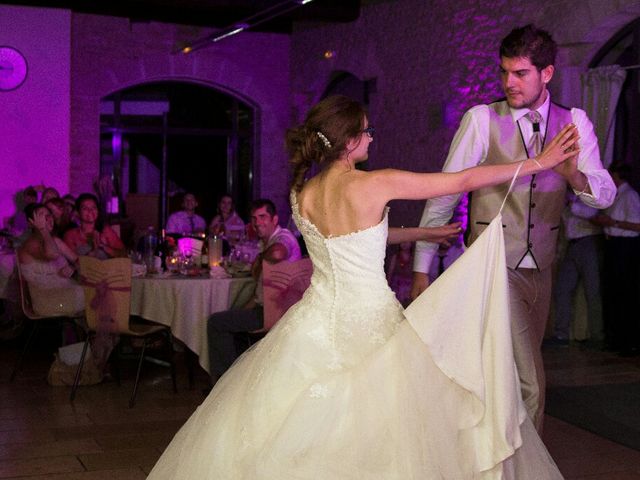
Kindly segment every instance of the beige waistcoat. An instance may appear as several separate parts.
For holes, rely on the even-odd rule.
[[[566,182],[563,177],[550,170],[536,175],[523,177],[517,180],[504,208],[502,216],[506,247],[507,264],[509,268],[517,268],[527,253],[531,253],[539,269],[548,268],[554,259],[566,188]],[[484,164],[502,164],[520,161],[534,155],[528,155],[519,127],[514,121],[506,101],[489,104],[490,119],[488,156]],[[497,186],[476,190],[471,196],[469,213],[470,217],[470,230],[469,243],[473,242],[498,212],[509,186],[509,182]],[[549,141],[561,130],[564,125],[572,121],[571,111],[551,102],[544,140]]]

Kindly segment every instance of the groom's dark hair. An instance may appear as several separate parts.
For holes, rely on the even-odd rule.
[[[522,27],[513,29],[502,41],[500,46],[499,53],[500,57],[512,58],[523,57],[527,57],[539,71],[550,65],[554,65],[557,52],[557,45],[548,32],[544,30],[536,28],[533,24],[529,24]]]

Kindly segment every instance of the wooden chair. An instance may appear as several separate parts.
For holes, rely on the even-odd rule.
[[[269,331],[292,305],[299,301],[310,284],[313,267],[311,260],[307,257],[294,262],[285,261],[273,264],[263,261],[263,273],[264,325],[261,329],[249,333],[252,340],[259,339]]]
[[[25,357],[38,330],[42,322],[54,323],[52,322],[60,323],[66,320],[73,323],[74,319],[81,318],[85,312],[78,312],[77,316],[69,316],[68,314],[50,315],[40,315],[34,311],[28,284],[24,279],[21,272],[19,260],[16,255],[15,263],[18,276],[18,280],[21,308],[23,313],[28,319],[32,321],[33,326],[28,336],[22,351],[17,360],[13,370],[10,376],[10,383],[14,380],[18,371],[21,367]]]
[[[80,273],[85,292],[86,315],[88,330],[87,336],[71,392],[70,401],[74,401],[87,349],[91,338],[99,332],[106,332],[117,335],[143,339],[143,344],[141,348],[133,391],[129,403],[130,409],[134,405],[143,362],[149,338],[155,335],[163,335],[165,339],[174,392],[177,392],[175,369],[171,340],[171,333],[167,326],[155,324],[130,324],[131,259],[125,258],[118,258],[106,260],[100,260],[90,257],[80,257]]]

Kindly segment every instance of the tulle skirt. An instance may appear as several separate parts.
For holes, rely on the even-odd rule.
[[[291,309],[267,337],[242,356],[219,381],[209,396],[177,434],[151,473],[149,479],[301,480],[336,479],[346,480],[477,479],[558,479],[562,478],[529,420],[522,415],[517,420],[516,436],[508,442],[488,437],[480,439],[496,461],[488,465],[478,446],[478,435],[475,427],[483,416],[484,407],[475,395],[447,377],[434,361],[427,346],[407,320],[400,321],[395,332],[386,342],[346,368],[334,368],[329,360],[314,350],[305,322],[287,322],[288,317],[318,315],[310,305],[298,304]]]

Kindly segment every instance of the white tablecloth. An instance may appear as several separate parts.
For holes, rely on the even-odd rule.
[[[174,336],[180,340],[199,357],[199,363],[208,373],[209,367],[208,344],[207,340],[206,321],[211,314],[244,304],[253,295],[255,283],[251,277],[222,279],[181,277],[161,278],[144,278],[133,278],[131,296],[131,314],[169,326]]]

